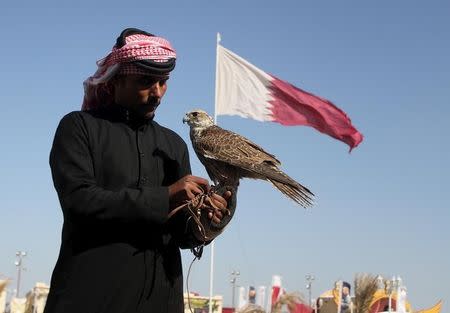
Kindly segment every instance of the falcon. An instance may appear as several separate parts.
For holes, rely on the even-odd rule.
[[[237,190],[240,179],[245,178],[259,179],[269,181],[276,188],[286,196],[290,198],[298,204],[306,208],[312,206],[314,195],[309,189],[297,182],[279,169],[281,162],[273,155],[267,152],[262,148],[243,136],[222,128],[214,124],[213,120],[205,111],[197,109],[187,113],[182,121],[190,126],[190,138],[195,152],[201,162],[204,166],[210,178],[218,188],[225,186],[231,186]]]

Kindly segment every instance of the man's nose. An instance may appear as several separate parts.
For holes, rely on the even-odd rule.
[[[160,82],[161,81],[158,81],[151,85],[150,89],[151,95],[155,97],[159,97],[159,99],[162,95],[163,86],[162,85]]]

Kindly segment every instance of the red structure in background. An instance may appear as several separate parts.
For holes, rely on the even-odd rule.
[[[313,313],[313,308],[307,305],[301,303],[297,303],[292,307],[288,308],[289,312],[292,313]]]
[[[372,305],[369,312],[371,313],[384,312],[388,312],[389,310],[389,299],[387,298],[383,298],[372,304]],[[396,301],[395,299],[391,299],[391,311],[396,311]]]

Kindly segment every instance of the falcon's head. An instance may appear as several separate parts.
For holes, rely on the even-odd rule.
[[[191,111],[187,113],[183,119],[183,123],[187,123],[191,128],[206,128],[211,126],[214,125],[213,119],[204,111],[200,109],[196,109]]]

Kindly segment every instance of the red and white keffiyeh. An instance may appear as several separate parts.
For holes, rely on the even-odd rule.
[[[154,75],[154,73],[147,69],[136,65],[132,62],[137,61],[147,60],[159,63],[169,62],[171,60],[176,59],[176,53],[170,42],[161,37],[151,36],[144,34],[133,34],[125,37],[125,45],[119,48],[114,46],[109,54],[96,62],[98,67],[96,72],[85,80],[83,84],[85,93],[82,106],[82,110],[88,110],[98,106],[108,104],[110,98],[105,83],[117,74],[130,75],[128,74]]]

